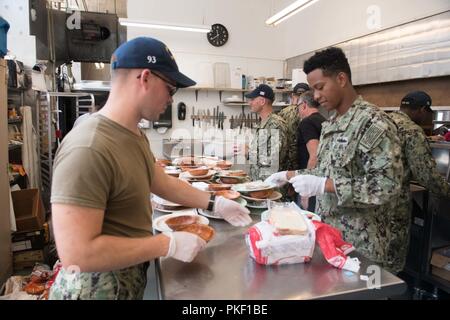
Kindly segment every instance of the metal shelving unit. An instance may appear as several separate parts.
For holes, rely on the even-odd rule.
[[[60,142],[58,137],[56,136],[59,131],[59,115],[61,111],[59,109],[59,98],[74,98],[76,102],[75,104],[77,117],[85,113],[91,112],[95,111],[95,99],[93,94],[81,92],[39,92],[38,97],[38,135],[39,139],[38,148],[38,154],[40,162],[42,185],[42,190],[43,194],[49,194],[51,189],[52,173],[54,154]]]

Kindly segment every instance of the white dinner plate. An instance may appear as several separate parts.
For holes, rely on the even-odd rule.
[[[153,228],[161,232],[170,232],[173,230],[169,228],[165,222],[168,219],[174,217],[186,215],[192,215],[196,216],[198,215],[196,209],[187,209],[189,210],[185,210],[179,211],[179,212],[161,216],[155,219],[153,219]],[[209,224],[209,220],[206,217],[200,216],[200,221],[199,223],[207,225]]]
[[[247,200],[249,200],[253,202],[264,202],[264,203],[268,200],[274,201],[279,199],[282,198],[282,194],[281,193],[277,191],[273,191],[269,198],[265,199],[254,198],[241,194],[241,198],[242,197]]]

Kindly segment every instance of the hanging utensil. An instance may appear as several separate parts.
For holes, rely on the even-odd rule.
[[[192,126],[195,127],[195,108],[193,105],[192,110]]]

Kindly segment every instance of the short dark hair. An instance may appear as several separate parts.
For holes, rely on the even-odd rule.
[[[299,104],[303,102],[307,102],[305,103],[310,107],[315,108],[319,108],[320,104],[314,99],[314,94],[312,90],[304,92],[300,95]]]
[[[321,69],[326,76],[332,75],[336,75],[340,72],[343,72],[347,74],[351,83],[351,70],[347,59],[342,49],[335,47],[331,47],[321,51],[317,51],[314,55],[304,62],[303,70],[307,75],[311,72],[316,69]]]

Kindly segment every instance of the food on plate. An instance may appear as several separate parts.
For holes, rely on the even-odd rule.
[[[197,235],[201,238],[207,242],[209,242],[213,237],[215,233],[215,230],[211,227],[207,225],[196,223],[193,224],[183,225],[176,228],[176,231],[180,231],[189,232]]]
[[[242,182],[242,177],[220,177],[220,182],[224,183],[225,184],[236,184]]]
[[[272,186],[262,181],[258,180],[259,181],[255,181],[242,184],[242,188],[247,191],[260,190],[273,188]]]
[[[308,230],[306,222],[304,216],[298,212],[294,209],[288,208],[275,208],[270,210],[269,215],[269,223],[274,226],[279,234],[284,235],[303,235],[307,234]]]
[[[265,199],[269,198],[272,194],[274,190],[272,189],[265,189],[267,190],[263,190],[253,191],[249,192],[250,197],[260,199]]]
[[[228,169],[231,168],[232,164],[231,162],[227,161],[223,160],[225,161],[220,161],[216,163],[216,167],[217,167],[224,170],[224,169]]]
[[[199,216],[191,215],[179,215],[181,216],[172,217],[166,220],[165,221],[166,225],[171,229],[175,231],[178,230],[179,227],[191,224],[195,224],[195,223],[199,222],[200,218]]]
[[[208,190],[212,191],[216,191],[229,190],[231,189],[231,185],[227,184],[209,184],[208,186]]]
[[[247,173],[245,171],[241,170],[230,170],[226,172],[225,171],[222,175],[224,176],[233,177],[243,177],[247,176]]]
[[[222,190],[220,191],[216,191],[215,194],[217,196],[222,196],[227,199],[232,200],[236,199],[240,197],[240,193],[232,190]]]
[[[188,170],[189,174],[192,176],[203,176],[207,174],[208,174],[209,170],[207,167],[199,167],[201,168],[197,168]]]

